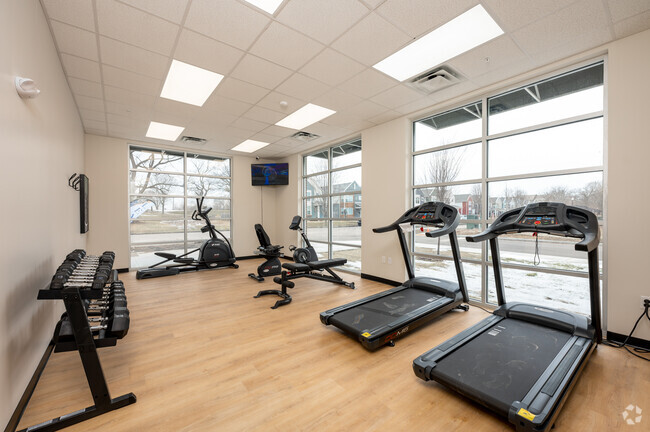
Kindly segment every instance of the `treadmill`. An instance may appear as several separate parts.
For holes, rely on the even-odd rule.
[[[559,203],[543,202],[504,212],[483,233],[466,238],[469,242],[489,241],[499,307],[489,317],[415,359],[412,365],[416,376],[426,381],[434,380],[481,404],[509,420],[520,431],[546,431],[550,429],[591,354],[602,338],[600,315],[600,297],[598,259],[599,229],[596,216],[587,210]],[[506,303],[498,246],[498,235],[522,232],[542,233],[583,239],[574,245],[576,250],[587,252],[591,315],[591,320],[582,315],[524,303]]]
[[[392,224],[385,227],[372,229],[374,233],[397,232],[409,279],[400,286],[388,290],[321,313],[320,318],[323,324],[337,327],[360,342],[367,350],[375,350],[384,345],[393,345],[396,339],[452,309],[468,310],[468,306],[460,304],[468,301],[468,297],[456,232],[461,217],[455,207],[439,202],[428,202],[411,208]],[[425,232],[427,237],[436,238],[448,234],[450,241],[458,282],[447,281],[430,277],[415,277],[414,271],[405,236],[401,224],[433,226],[439,228],[432,232]]]

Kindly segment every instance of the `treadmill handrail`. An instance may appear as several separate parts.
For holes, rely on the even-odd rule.
[[[577,238],[583,239],[575,245],[575,250],[588,252],[598,247],[600,235],[597,217],[590,211],[580,208],[559,203],[550,203],[544,202],[528,204],[527,206],[507,211],[501,215],[485,230],[480,234],[465,237],[468,242],[479,242],[492,239],[504,234],[530,232]],[[536,225],[524,226],[519,222],[528,211],[540,206],[553,207],[557,209],[556,217],[561,228],[547,227]],[[584,222],[578,219],[587,219]]]
[[[439,237],[448,234],[456,229],[460,221],[460,215],[456,207],[440,202],[427,202],[409,209],[394,222],[391,224],[383,227],[373,228],[373,232],[378,233],[383,233],[400,229],[400,225],[407,223],[413,224],[422,224],[426,225],[439,226],[440,228],[434,231],[424,234],[428,237]],[[425,223],[414,218],[420,209],[424,209],[435,206],[435,215],[433,220]]]

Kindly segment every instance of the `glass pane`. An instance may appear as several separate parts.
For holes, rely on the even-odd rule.
[[[482,102],[477,102],[451,111],[433,116],[429,118],[418,121],[414,123],[414,151],[422,150],[460,142],[475,138],[481,137],[482,131]]]
[[[328,150],[325,150],[318,153],[304,157],[304,174],[307,175],[318,172],[322,172],[329,169]]]
[[[184,198],[145,197],[130,196],[130,219],[143,221],[156,220],[184,219]]]
[[[324,218],[329,217],[329,212],[328,197],[316,197],[318,198],[303,199],[304,209],[303,214],[305,219],[311,219]]]
[[[332,221],[333,228],[332,235],[332,242],[339,242],[361,246],[361,220],[351,220],[349,221]]]
[[[230,198],[231,183],[230,179],[206,177],[202,177],[188,176],[187,179],[188,183],[187,188],[187,192],[188,196],[208,196]]]
[[[603,64],[601,63],[533,84],[492,98],[488,100],[489,111],[488,122],[490,134],[494,134],[571,117],[579,115],[603,110]]]
[[[430,257],[415,257],[415,272],[416,276],[427,276],[452,281],[457,283],[458,280],[455,268],[454,262],[450,260],[446,260]],[[481,266],[478,264],[463,263],[463,270],[470,299],[481,301]]]
[[[313,246],[317,254],[319,260],[322,260],[329,259],[329,247],[327,243],[324,243],[312,242],[312,246]]]
[[[332,193],[339,193],[361,191],[361,167],[354,168],[331,173],[332,179]]]
[[[184,175],[173,175],[161,173],[150,173],[133,171],[129,173],[130,181],[130,194],[166,195],[178,195],[182,196],[184,193]]]
[[[418,155],[414,157],[414,185],[443,183],[473,179],[480,179],[482,175],[481,161],[482,157],[481,145],[479,143]]]
[[[516,135],[489,141],[488,146],[488,174],[492,177],[596,166],[603,165],[603,118],[593,119]]]
[[[328,195],[328,174],[323,174],[321,175],[317,175],[304,178],[303,189],[303,193],[305,197],[315,196]]]
[[[187,163],[187,173],[194,174],[217,176],[226,177],[230,177],[230,159],[198,155],[188,154]]]
[[[361,218],[361,194],[355,194],[353,195],[344,195],[331,197],[332,205],[332,218]]]
[[[495,182],[488,183],[488,219],[494,219],[507,210],[521,207],[529,203],[546,201],[563,203],[576,206],[584,207],[595,213],[598,218],[602,220],[603,212],[603,201],[602,172],[541,177],[526,179]]]
[[[188,220],[188,230],[187,237],[188,241],[200,242],[206,241],[210,237],[208,232],[202,233],[201,228],[205,226],[205,222],[201,221]],[[216,219],[218,220],[211,220],[213,226],[220,232],[229,239],[231,238],[230,225],[230,220]],[[190,250],[199,246],[190,247],[188,242],[188,247]],[[217,234],[218,240],[223,238]]]
[[[415,252],[420,253],[453,257],[449,237],[448,235],[435,238],[426,237],[426,231],[435,231],[435,227],[419,225],[414,225]],[[462,259],[467,259],[482,260],[482,247],[481,243],[470,243],[465,240],[466,236],[470,235],[474,235],[482,232],[481,224],[467,224],[463,223],[458,225],[457,232],[460,254]]]
[[[177,255],[182,255],[184,252],[184,247],[182,242],[180,243],[174,243],[150,245],[131,245],[130,250],[131,262],[130,266],[132,269],[148,267],[165,259],[153,254],[156,252],[162,252],[171,253]]]
[[[224,199],[215,199],[205,198],[203,202],[202,209],[204,213],[207,208],[213,209],[208,214],[208,216],[214,225],[216,219],[230,219],[231,215],[231,201]],[[191,199],[187,199],[188,216],[191,216],[196,208],[196,199]]]
[[[361,140],[358,140],[351,143],[343,144],[332,148],[332,168],[337,168],[361,163],[362,154],[361,149]]]
[[[461,215],[461,219],[482,219],[481,214],[482,189],[480,183],[472,184],[434,187],[414,189],[414,205],[418,205],[430,201],[440,201],[452,205],[457,208]]]
[[[587,278],[551,274],[533,270],[524,270],[504,268],[502,272],[504,281],[506,302],[521,302],[544,306],[590,316],[589,285]],[[490,303],[496,304],[497,300],[492,267],[488,265],[488,299]]]
[[[329,221],[325,220],[306,220],[305,223],[305,231],[310,241],[318,241],[329,242]]]
[[[154,150],[131,147],[129,152],[130,164],[130,169],[138,169],[156,171],[165,171],[183,173],[183,154],[181,153],[158,150]]]
[[[360,273],[361,271],[361,249],[357,247],[338,245],[332,245],[332,258],[343,258],[347,259],[347,263],[339,267],[335,267],[335,269],[342,268],[353,272]],[[343,279],[347,280],[344,276]]]
[[[163,243],[183,241],[184,224],[183,220],[171,220],[167,221],[159,220],[146,221],[140,220],[132,220],[130,223],[131,244],[144,243],[154,243],[156,242]]]

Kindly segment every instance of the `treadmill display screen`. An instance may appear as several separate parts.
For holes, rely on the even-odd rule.
[[[432,212],[419,212],[412,218],[416,221],[419,222],[423,222],[432,221],[436,220],[435,211],[430,211]]]
[[[546,226],[553,225],[557,225],[558,221],[554,215],[544,216],[536,216],[532,215],[530,216],[525,216],[520,222],[520,224],[533,226],[537,225]]]

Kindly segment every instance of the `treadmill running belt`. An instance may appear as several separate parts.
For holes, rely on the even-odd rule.
[[[388,324],[409,313],[416,309],[440,299],[442,296],[431,292],[414,288],[409,288],[397,292],[391,295],[382,297],[336,314],[331,318],[331,322],[339,325],[339,327],[354,334],[359,334],[363,331],[373,329]]]
[[[438,362],[431,372],[435,379],[456,388],[462,393],[472,397],[505,416],[508,415],[509,408],[514,401],[521,401],[526,394],[571,337],[568,333],[514,319],[504,319]]]

